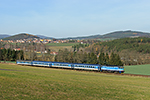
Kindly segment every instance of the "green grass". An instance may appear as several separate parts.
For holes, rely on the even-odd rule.
[[[125,73],[134,74],[148,75],[150,75],[150,64],[146,64],[148,65],[135,65],[129,66],[125,66]]]
[[[16,61],[5,61],[5,63],[14,63],[15,65]],[[0,61],[0,62],[4,63],[4,61]]]
[[[72,46],[80,43],[49,43],[45,45],[50,46]]]
[[[35,99],[44,100],[64,100],[68,99],[73,100],[123,100],[148,100],[150,97],[150,88],[149,86],[150,80],[149,78],[139,77],[128,76],[114,75],[109,75],[100,73],[88,72],[83,72],[72,70],[68,70],[56,69],[48,68],[34,67],[28,66],[12,65],[0,64],[0,100],[16,100],[20,99],[29,100],[37,100]]]

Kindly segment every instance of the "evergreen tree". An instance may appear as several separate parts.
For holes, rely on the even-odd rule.
[[[6,50],[7,56],[7,60],[10,61],[11,59],[12,52],[10,48]]]
[[[92,64],[97,64],[97,56],[92,52],[90,55],[91,62],[89,63]]]
[[[110,65],[115,65],[115,61],[116,63],[115,59],[115,55],[112,51],[109,62]]]
[[[105,54],[102,52],[101,51],[99,58],[99,64],[103,65],[106,64]]]
[[[86,51],[83,55],[83,63],[87,63],[87,54]]]
[[[2,52],[1,47],[2,49],[2,43],[0,41],[0,62],[2,59]]]
[[[116,54],[116,61],[115,65],[117,65],[122,66],[123,64],[121,60],[119,55]]]
[[[2,59],[2,50],[0,48],[0,62]]]
[[[87,56],[87,64],[90,64],[91,60],[90,53],[88,53]]]
[[[7,58],[6,49],[2,49],[2,60],[4,60],[4,62],[5,62]]]
[[[17,51],[13,50],[11,56],[11,60],[14,61],[16,60],[16,52]]]
[[[110,64],[109,63],[109,56],[107,52],[105,56],[106,65]]]
[[[110,63],[108,64],[113,65],[118,65],[122,66],[123,64],[121,61],[120,57],[118,56],[120,55],[114,54],[112,51],[110,58]]]

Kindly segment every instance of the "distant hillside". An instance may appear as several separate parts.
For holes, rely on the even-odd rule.
[[[61,39],[81,39],[79,40],[86,39],[92,39],[103,38],[103,36],[101,35],[93,35],[89,36],[85,36],[81,37],[83,36],[79,37],[74,37],[62,38],[58,38]]]
[[[81,39],[79,40],[86,39],[117,39],[122,38],[133,37],[131,38],[138,37],[150,37],[150,33],[143,32],[137,31],[133,31],[129,30],[127,31],[118,31],[112,32],[102,35],[95,35],[79,37],[75,37],[61,38],[57,38],[60,39]],[[23,33],[22,34],[14,35],[15,36],[4,35],[0,35],[0,39],[4,38],[2,39],[7,40],[15,40],[20,39],[35,38],[50,39],[54,39],[54,38],[41,35],[37,35],[37,36],[29,34]]]
[[[126,31],[119,31],[113,32],[103,35],[103,38],[120,38],[133,37],[150,37],[150,33],[141,32],[137,31],[133,31],[130,30]]]
[[[102,35],[96,35],[88,36],[80,37],[76,37],[62,38],[65,39],[98,39],[113,38],[119,38],[134,37],[150,37],[150,33],[141,32],[137,31],[133,31],[129,30],[127,31],[117,31],[109,33]]]
[[[36,36],[42,39],[53,39],[55,38],[45,36],[43,35],[38,35]]]
[[[10,36],[11,35],[1,34],[0,35],[0,39],[2,39]]]
[[[3,38],[3,40],[17,40],[24,39],[35,38],[39,38],[39,37],[29,34],[25,33],[21,33],[21,34],[14,35],[9,37]]]
[[[95,54],[97,53],[97,51],[102,52],[104,52],[110,54],[113,52],[119,54],[120,57],[125,65],[129,65],[144,64],[150,64],[150,38],[144,37],[140,37],[136,38],[124,38],[116,39],[111,41],[103,42],[98,42],[86,48],[86,52],[91,51],[92,48]]]

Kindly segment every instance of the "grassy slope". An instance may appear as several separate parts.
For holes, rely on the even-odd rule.
[[[132,100],[143,99],[148,100],[150,97],[150,89],[149,85],[150,81],[149,78],[137,77],[125,76],[109,75],[97,73],[82,72],[70,70],[66,70],[56,69],[46,68],[34,67],[26,66],[12,65],[0,64],[0,99],[10,99],[8,100],[15,99],[31,99],[29,100],[37,99],[41,99],[45,100],[50,99],[59,99],[57,100],[66,99],[77,99],[75,100],[96,99],[105,100],[112,99],[110,100],[123,99]],[[8,69],[6,70],[1,70],[3,69]]]
[[[149,75],[150,75],[150,64],[146,64],[148,65],[137,65],[129,66],[125,66],[125,73],[136,74]]]

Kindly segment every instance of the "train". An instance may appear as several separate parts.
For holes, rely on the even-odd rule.
[[[109,65],[92,64],[87,64],[75,63],[59,62],[43,61],[30,61],[22,60],[18,60],[17,59],[16,64],[21,65],[37,66],[43,67],[47,67],[60,68],[74,69],[81,70],[88,70],[93,71],[106,72],[121,73],[119,74],[124,73],[124,68],[123,66]]]

